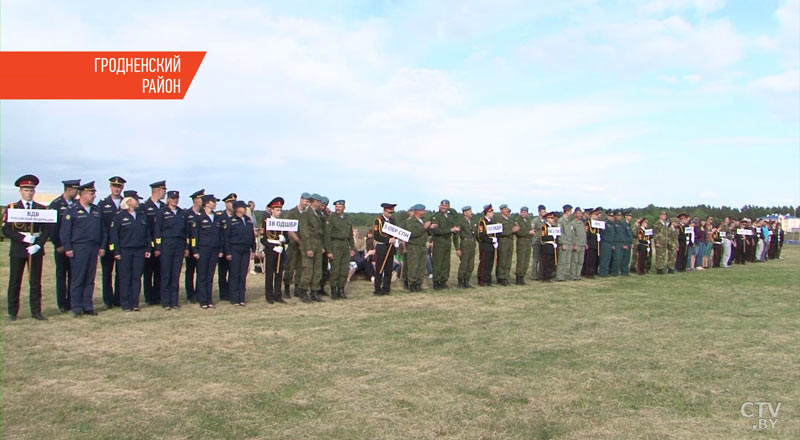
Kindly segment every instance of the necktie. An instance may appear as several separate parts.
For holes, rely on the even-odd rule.
[[[31,204],[28,200],[28,202],[26,202],[26,209],[31,209]]]

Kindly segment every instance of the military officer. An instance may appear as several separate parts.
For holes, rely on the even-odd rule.
[[[284,275],[284,286],[283,299],[291,299],[290,286],[293,283],[295,287],[295,294],[297,294],[299,287],[302,271],[302,260],[300,248],[300,244],[301,240],[298,232],[288,231],[289,241],[287,248],[287,263]],[[307,192],[302,192],[298,205],[287,211],[283,214],[285,219],[299,220],[302,213],[306,210],[310,203],[311,194]]]
[[[396,239],[393,237],[383,232],[383,225],[387,222],[391,224],[395,224],[393,217],[396,204],[382,203],[381,206],[383,210],[382,214],[375,219],[373,225],[373,236],[376,244],[375,251],[375,259],[376,267],[374,285],[374,295],[390,295],[392,270]]]
[[[233,205],[234,211],[232,216],[226,220],[223,233],[224,237],[223,241],[225,258],[230,263],[229,274],[229,296],[231,304],[241,306],[246,306],[246,279],[248,272],[249,262],[256,248],[254,230],[251,218],[245,214],[248,205],[243,201],[237,200]]]
[[[310,198],[310,206],[300,215],[299,226],[300,246],[302,261],[302,267],[299,298],[304,302],[314,301],[319,302],[323,301],[319,294],[319,288],[321,281],[321,274],[324,240],[324,230],[320,212],[318,212],[322,196],[314,192]]]
[[[605,228],[600,230],[600,248],[598,272],[598,276],[603,277],[607,277],[611,273],[612,263],[612,257],[616,247],[616,230],[613,210],[607,210],[606,213],[607,219],[605,223]]]
[[[83,314],[96,315],[92,301],[98,257],[104,256],[107,243],[106,229],[102,227],[101,209],[93,203],[96,196],[94,181],[82,184],[79,188],[79,200],[65,214],[64,220],[61,230],[61,241],[65,249],[65,255],[71,259],[72,280],[70,294],[71,306],[74,317],[78,317]]]
[[[590,212],[590,218],[585,222],[586,238],[585,269],[584,273],[586,277],[592,279],[597,274],[599,250],[599,231],[602,230],[593,226],[593,221],[599,221],[600,215],[602,212],[602,207],[598,207],[591,210],[586,209]]]
[[[497,220],[498,223],[503,224],[503,232],[498,234],[497,262],[496,267],[496,276],[498,284],[504,286],[509,286],[510,271],[513,255],[513,236],[520,230],[519,226],[515,224],[511,216],[511,211],[507,204],[500,204],[500,216]]]
[[[318,291],[319,295],[328,296],[325,286],[328,282],[330,278],[329,268],[330,264],[329,258],[327,256],[327,249],[324,247],[325,241],[323,237],[323,246],[321,260],[321,272],[320,283]],[[322,225],[323,231],[323,235],[327,228],[327,221],[332,213],[328,206],[330,199],[326,196],[321,196],[320,205],[318,211]]]
[[[186,268],[184,278],[184,282],[187,298],[187,302],[193,304],[197,302],[196,295],[196,281],[200,279],[197,275],[197,261],[191,253],[185,259],[185,264]],[[201,189],[191,194],[192,207],[184,211],[186,221],[187,243],[187,247],[191,248],[191,224],[196,218],[200,216],[203,210],[203,203],[204,189]]]
[[[538,234],[541,229],[541,227],[545,222],[546,209],[545,205],[539,205],[537,209],[539,214],[532,221],[531,226],[537,233],[536,239],[532,240],[532,279],[537,280],[541,279],[540,254],[540,242]]]
[[[280,219],[284,200],[282,197],[276,197],[268,203],[267,207],[270,212],[270,217],[265,217],[262,222],[261,233],[261,241],[264,246],[265,258],[265,296],[266,300],[269,304],[273,304],[274,302],[285,303],[281,293],[283,274],[287,258],[286,247],[288,239],[288,235],[285,231],[267,230],[267,224],[268,218]]]
[[[19,300],[24,268],[27,263],[29,272],[29,300],[32,317],[37,320],[46,320],[41,311],[41,281],[42,263],[45,252],[44,248],[51,228],[46,223],[20,222],[9,222],[7,210],[2,221],[2,230],[4,235],[12,240],[9,250],[9,281],[7,295],[9,321],[15,321],[19,310]],[[39,184],[39,180],[36,176],[28,174],[20,177],[15,182],[21,197],[20,201],[10,204],[7,208],[14,209],[47,209],[44,205],[34,202],[35,187]]]
[[[565,281],[570,276],[571,270],[571,256],[574,246],[574,237],[570,226],[572,210],[572,206],[568,204],[564,204],[562,214],[557,222],[557,227],[560,229],[561,233],[556,239],[558,246],[557,255],[558,253],[558,263],[556,267],[556,281]]]
[[[668,267],[668,248],[670,223],[667,219],[667,215],[666,211],[660,211],[659,219],[653,226],[653,247],[656,270],[656,273],[660,275],[665,274]]]
[[[64,249],[60,239],[60,229],[63,222],[64,215],[69,208],[74,204],[80,184],[80,179],[62,181],[64,189],[63,194],[59,197],[55,199],[49,204],[48,209],[58,210],[56,223],[51,225],[49,235],[54,247],[56,298],[59,311],[63,313],[71,309],[71,305],[69,295],[69,289],[71,278],[70,259],[66,257]]]
[[[325,248],[331,267],[330,275],[331,293],[331,299],[347,299],[345,291],[350,259],[355,253],[355,245],[353,235],[353,223],[345,213],[346,205],[344,200],[336,200],[334,204],[334,212],[327,220],[325,227]]]
[[[647,261],[650,250],[650,244],[651,236],[645,235],[649,224],[647,218],[642,217],[638,223],[635,234],[637,242],[636,251],[637,251],[636,266],[636,271],[638,275],[645,275],[647,272]]]
[[[120,204],[120,210],[114,217],[110,225],[108,253],[112,254],[116,261],[116,269],[120,280],[117,292],[122,310],[126,312],[139,311],[139,299],[141,287],[141,281],[145,260],[150,258],[152,250],[151,234],[148,228],[146,215],[138,211],[140,197],[136,191],[125,190],[123,194],[123,198]]]
[[[476,239],[475,235],[477,223],[473,218],[473,213],[470,205],[462,207],[462,214],[458,219],[457,224],[460,228],[458,233],[454,235],[459,239],[455,245],[456,253],[460,260],[458,270],[458,275],[459,287],[466,288],[471,288],[470,281],[474,267],[474,262],[476,249]]]
[[[115,255],[110,249],[106,249],[105,255],[100,258],[102,273],[102,295],[104,304],[106,309],[110,309],[114,306],[120,306],[119,286],[120,282],[118,270],[115,273]],[[120,205],[122,201],[122,193],[126,180],[119,176],[112,176],[109,180],[110,195],[99,203],[102,214],[102,222],[108,237],[111,223],[116,215],[120,210]]]
[[[410,237],[406,245],[407,252],[405,262],[406,266],[405,271],[408,275],[409,290],[412,292],[423,292],[422,285],[426,270],[426,257],[427,259],[426,247],[428,232],[433,224],[432,220],[428,221],[423,220],[425,212],[425,206],[421,204],[417,204],[409,208],[409,215],[403,227],[411,233]]]
[[[668,257],[667,266],[667,274],[674,274],[675,272],[677,254],[678,246],[678,231],[679,223],[677,219],[673,219],[668,230],[668,239],[667,246],[668,244],[667,253]]]
[[[555,215],[554,211],[546,214],[545,219],[545,223],[541,226],[540,231],[539,238],[541,246],[540,252],[542,272],[541,279],[544,282],[550,282],[552,277],[554,266],[558,264],[556,250],[557,245],[555,236],[550,234],[549,228],[556,226]]]
[[[218,260],[218,282],[219,300],[221,301],[230,299],[229,292],[229,277],[230,261],[226,256],[224,256]],[[230,193],[222,199],[225,205],[225,209],[216,213],[222,218],[223,226],[234,214],[233,206],[238,197],[236,193]]]
[[[190,222],[191,248],[191,253],[197,264],[196,299],[202,309],[215,308],[212,295],[214,273],[219,260],[224,257],[223,234],[225,219],[219,213],[215,212],[216,204],[219,199],[212,194],[207,194],[202,197],[202,211]]]
[[[678,220],[676,227],[678,244],[677,251],[677,271],[682,272],[686,270],[687,254],[687,246],[688,244],[685,230],[686,226],[685,225],[688,215],[684,213],[681,213],[677,216]]]
[[[476,238],[477,236],[479,255],[478,280],[479,286],[486,286],[488,287],[492,285],[491,272],[494,265],[495,255],[496,249],[498,245],[496,235],[488,233],[488,225],[493,224],[493,217],[494,213],[492,205],[488,204],[483,207],[483,214],[477,225]]]
[[[433,273],[433,286],[434,290],[448,288],[447,283],[450,271],[451,240],[456,241],[455,235],[459,232],[460,228],[457,224],[457,213],[451,209],[449,200],[446,199],[441,201],[438,212],[433,215],[431,219],[430,232],[433,239],[432,249]]]
[[[160,304],[161,298],[161,266],[160,259],[157,255],[153,254],[150,259],[146,259],[143,274],[143,286],[145,302],[149,305],[155,305]],[[159,212],[166,206],[162,201],[166,194],[166,182],[162,180],[150,184],[151,190],[151,196],[141,205],[141,209],[147,216],[148,227],[152,234],[155,230],[155,220]],[[154,236],[152,246],[155,247]]]
[[[633,246],[636,240],[630,223],[632,216],[631,212],[625,211],[623,220],[622,214],[616,218],[619,230],[618,241],[619,239],[618,247],[621,248],[618,252],[620,255],[620,264],[619,266],[620,274],[624,276],[629,276],[630,263]]]
[[[531,240],[536,236],[537,232],[532,226],[531,219],[529,216],[529,210],[527,206],[523,206],[520,210],[520,213],[514,218],[514,222],[519,228],[515,234],[516,238],[516,256],[515,281],[515,285],[525,285],[525,278],[531,258],[532,246]]]
[[[161,272],[161,305],[166,311],[180,308],[178,299],[179,285],[179,277],[183,259],[190,254],[186,241],[187,234],[186,229],[186,214],[178,205],[180,196],[178,191],[167,191],[167,206],[160,211],[156,218],[154,235],[155,239],[155,255],[160,256]]]
[[[568,226],[569,226],[573,235],[573,245],[571,253],[570,271],[569,275],[571,279],[576,281],[581,279],[581,274],[585,253],[587,249],[587,237],[585,224],[582,215],[582,211],[580,207],[575,207],[573,211],[573,216]]]

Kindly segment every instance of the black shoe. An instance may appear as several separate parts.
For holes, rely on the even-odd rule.
[[[271,298],[267,298],[266,300],[268,304],[273,304],[274,302]]]
[[[323,285],[318,291],[318,295],[325,296],[329,296]]]
[[[79,318],[82,314],[83,313],[79,312],[73,311],[73,317],[75,318]]]
[[[310,303],[312,301],[311,300],[307,294],[306,290],[304,289],[297,288],[295,291],[295,296],[297,296],[302,302],[306,303]]]
[[[8,320],[11,321],[15,321],[17,320],[17,316],[12,315],[8,315]]]
[[[96,316],[99,314],[93,310],[89,311],[84,311],[84,314],[92,316]]]
[[[106,304],[108,303],[104,304],[106,310],[109,310],[113,308],[113,304]]]
[[[330,296],[332,300],[337,300],[339,299],[338,292],[338,288],[336,287],[331,287],[331,292]]]
[[[413,293],[413,287],[407,282],[409,281],[403,281],[403,289],[408,291],[412,291]]]
[[[279,297],[275,299],[275,302],[282,303],[282,304],[286,304],[286,302],[283,298]]]
[[[285,299],[291,299],[291,288],[290,284],[284,284],[284,288],[283,290],[282,297]]]
[[[349,299],[347,296],[343,287],[340,287],[339,290],[339,295],[340,299],[345,299],[345,300]]]
[[[440,285],[440,289],[449,289],[449,287],[446,282],[441,282]]]
[[[324,302],[324,300],[320,297],[319,293],[321,293],[318,291],[312,291],[310,294],[310,298],[312,301],[319,302]]]
[[[37,313],[32,315],[32,318],[38,320],[42,321],[46,321],[48,319],[40,313]]]

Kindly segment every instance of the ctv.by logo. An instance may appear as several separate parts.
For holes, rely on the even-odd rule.
[[[756,418],[756,414],[755,407],[758,407],[757,414],[757,423],[753,424],[752,429],[755,430],[774,429],[778,421],[778,416],[781,406],[781,402],[777,402],[777,404],[774,408],[772,402],[744,402],[741,406],[740,411],[742,416],[746,418]]]

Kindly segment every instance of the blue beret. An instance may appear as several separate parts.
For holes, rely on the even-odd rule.
[[[463,206],[461,210],[463,211],[461,212],[467,211],[472,209],[470,205],[465,205],[467,206]]]
[[[321,203],[327,205],[329,202],[329,198],[326,196],[322,196],[320,199]]]
[[[320,201],[322,200],[322,196],[317,193],[314,193],[310,195],[309,200],[315,200]]]
[[[301,198],[304,199],[311,199],[312,195],[311,194],[307,192],[303,192],[301,195]]]
[[[447,199],[445,199],[441,201],[440,204],[445,204],[449,205],[450,203],[451,202]]]
[[[500,208],[501,210],[505,208],[508,208],[508,205],[506,204],[502,204],[499,206],[499,210]]]
[[[520,208],[520,212],[525,211],[529,211],[529,208],[527,206],[523,206]]]
[[[346,204],[345,200],[344,200],[341,199],[336,201],[332,204],[337,205],[344,205]]]
[[[422,204],[414,204],[410,209],[410,210],[419,211],[423,211],[425,210],[425,206]]]

